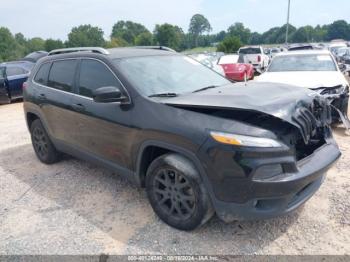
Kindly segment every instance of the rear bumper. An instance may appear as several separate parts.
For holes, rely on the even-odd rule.
[[[338,147],[332,138],[327,143],[318,149],[311,155],[297,163],[295,170],[291,170],[270,178],[257,181],[247,177],[248,178],[225,180],[227,186],[223,186],[227,197],[231,192],[232,196],[236,196],[236,201],[229,201],[215,194],[211,197],[213,205],[219,218],[226,222],[231,222],[237,220],[254,220],[270,218],[286,214],[296,209],[307,201],[319,188],[324,180],[326,171],[334,164],[341,154]],[[238,198],[238,194],[244,195],[244,198]],[[265,163],[271,160],[265,159]],[[216,192],[221,189],[216,188]]]
[[[226,77],[233,80],[238,81],[244,81],[244,72],[228,72],[224,74],[226,75]]]

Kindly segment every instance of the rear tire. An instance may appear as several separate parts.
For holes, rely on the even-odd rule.
[[[55,163],[59,161],[61,156],[59,152],[56,150],[47,133],[40,120],[36,118],[32,123],[30,127],[31,138],[33,147],[36,154],[36,155],[40,161],[46,164],[51,164]]]
[[[162,220],[169,225],[177,229],[189,231],[194,229],[204,224],[213,216],[214,212],[207,192],[201,180],[198,172],[191,161],[184,157],[178,154],[170,153],[159,157],[152,162],[147,171],[146,180],[146,190],[151,205],[154,211],[158,216]]]

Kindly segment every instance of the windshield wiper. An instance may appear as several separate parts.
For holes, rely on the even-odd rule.
[[[174,97],[179,96],[175,93],[157,93],[159,94],[154,94],[147,97]]]
[[[208,86],[197,90],[193,91],[193,93],[199,92],[210,89],[218,87],[217,85],[210,85],[212,86]]]

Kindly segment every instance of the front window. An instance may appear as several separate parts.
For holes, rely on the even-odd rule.
[[[117,87],[121,87],[120,83],[109,69],[105,65],[98,61],[94,60],[89,60],[83,59],[80,66],[79,83],[79,94],[85,96],[89,97],[93,97],[93,91],[101,87],[106,87],[110,86]]]
[[[164,93],[172,93],[179,94],[188,93],[210,86],[220,86],[231,83],[228,80],[200,63],[188,57],[179,55],[167,55],[165,56],[150,56],[118,59],[114,60],[115,64],[135,87],[137,88],[139,92],[145,96],[149,96]]]
[[[298,55],[278,56],[274,58],[269,67],[267,71],[269,72],[304,71],[336,71],[337,69],[335,64],[331,56],[326,54],[327,55],[321,55],[313,54],[311,55]]]

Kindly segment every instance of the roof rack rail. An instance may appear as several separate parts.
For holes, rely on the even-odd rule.
[[[57,49],[50,51],[48,55],[53,55],[69,53],[78,52],[91,52],[95,53],[104,54],[106,55],[110,53],[105,49],[100,47],[78,47],[76,48],[69,48]]]
[[[131,48],[147,49],[163,50],[166,51],[172,52],[176,52],[175,50],[165,46],[131,46]]]

